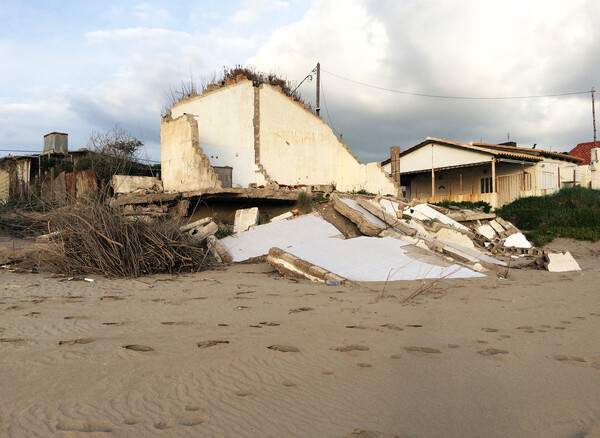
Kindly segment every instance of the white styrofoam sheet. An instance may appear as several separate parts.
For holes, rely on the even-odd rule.
[[[291,245],[309,242],[316,240],[340,235],[340,231],[328,222],[314,215],[307,215],[291,220],[283,220],[258,226],[251,230],[243,232],[233,236],[226,237],[220,240],[232,257],[234,262],[238,262],[267,254],[272,247],[278,247],[285,250]]]
[[[409,244],[390,237],[378,238],[364,236],[346,240],[326,238],[292,246],[284,250],[308,262],[324,268],[331,272],[353,281],[386,281],[446,278],[459,278],[484,277],[484,275],[456,264],[448,265],[440,256],[440,265],[445,264],[447,266],[438,266],[422,262],[410,256],[403,247]]]

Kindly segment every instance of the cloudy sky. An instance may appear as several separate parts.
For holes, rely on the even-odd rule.
[[[455,141],[518,142],[519,146],[564,151],[593,138],[590,88],[600,85],[600,2],[593,0],[484,0],[298,0],[174,1],[0,0],[0,155],[22,151],[41,152],[44,134],[54,131],[69,132],[69,149],[85,147],[91,130],[106,130],[118,124],[145,142],[149,159],[160,160],[160,117],[170,90],[191,77],[200,82],[225,66],[250,65],[264,71],[276,72],[298,83],[320,62],[322,71],[321,113],[362,161],[381,160],[389,156],[389,146],[409,147],[431,136]],[[411,93],[441,96],[498,98],[587,92],[567,96],[523,99],[455,99],[418,96]],[[299,87],[306,101],[315,102],[314,80]]]

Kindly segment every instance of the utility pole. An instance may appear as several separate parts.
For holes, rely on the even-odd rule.
[[[593,130],[594,148],[598,147],[597,146],[596,137],[596,128],[595,109],[594,96],[595,90],[593,86],[591,90],[592,105],[593,125]]]
[[[317,63],[316,70],[316,115],[320,117],[320,63]]]

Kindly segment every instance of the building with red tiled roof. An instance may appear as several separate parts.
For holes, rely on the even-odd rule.
[[[600,146],[600,143],[597,142],[595,146],[594,142],[588,142],[584,143],[580,143],[568,153],[571,155],[580,158],[583,160],[579,165],[591,165],[591,150],[596,147]]]

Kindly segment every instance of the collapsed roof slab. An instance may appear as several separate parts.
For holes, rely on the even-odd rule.
[[[315,215],[306,215],[296,219],[273,222],[258,226],[251,230],[236,235],[223,238],[221,242],[232,256],[234,262],[239,262],[266,255],[272,247],[278,247],[286,250],[289,246],[302,243],[309,244],[317,240],[341,235],[340,231],[328,222]]]
[[[293,245],[287,248],[287,252],[299,258],[349,280],[354,281],[388,281],[430,279],[484,277],[484,275],[456,264],[449,264],[441,257],[427,257],[427,261],[437,260],[438,264],[424,262],[421,258],[411,253],[412,246],[391,237],[375,238],[363,236],[346,240],[325,238],[306,243]]]

